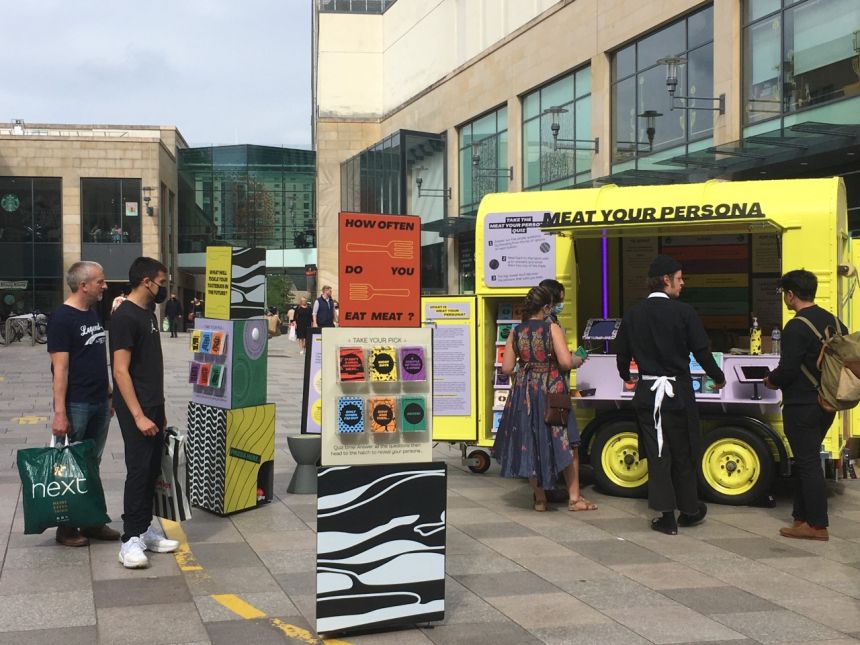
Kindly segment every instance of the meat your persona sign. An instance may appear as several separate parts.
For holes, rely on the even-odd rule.
[[[760,203],[755,202],[733,202],[678,204],[666,204],[658,206],[645,206],[547,212],[543,213],[540,229],[545,230],[583,226],[623,225],[662,222],[722,221],[744,219],[760,219],[766,217]]]
[[[345,327],[420,327],[420,269],[421,235],[420,218],[416,216],[368,214],[341,212],[339,216],[339,324]]]

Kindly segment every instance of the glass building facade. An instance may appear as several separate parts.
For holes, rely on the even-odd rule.
[[[591,138],[591,70],[590,66],[567,75],[523,96],[522,100],[523,122],[523,190],[550,190],[568,188],[590,181],[593,151],[586,144]],[[553,141],[552,131],[553,115],[547,112],[551,108],[562,108],[556,117],[559,128],[557,142]]]
[[[0,177],[0,277],[0,320],[11,314],[26,313],[36,309],[48,313],[62,302],[63,289],[62,242],[62,180],[54,178]]]
[[[613,134],[612,151],[613,171],[639,167],[639,156],[670,149],[676,154],[690,151],[692,142],[709,145],[713,134],[714,112],[706,109],[672,110],[672,99],[668,93],[666,83],[666,67],[657,63],[659,59],[672,56],[682,56],[688,63],[679,67],[676,97],[713,97],[713,6],[708,6],[638,40],[614,53],[612,64],[612,118]],[[646,119],[642,115],[648,111],[658,112],[652,143],[648,140]],[[710,103],[689,102],[701,108]],[[680,104],[684,99],[676,99]]]
[[[316,226],[314,200],[315,156],[314,151],[250,145],[190,148],[179,151],[178,163],[179,253],[202,253],[210,245],[252,246],[271,250],[307,249],[316,247]]]
[[[860,3],[856,0],[746,0],[744,17],[744,125],[748,126],[768,120],[806,112],[843,99],[860,96]],[[805,114],[801,119],[786,119],[786,125],[799,120],[835,120],[850,122],[850,116],[860,110],[857,99],[830,111]]]
[[[479,204],[485,194],[507,191],[510,176],[508,172],[508,128],[507,107],[504,106],[463,125],[459,129],[459,153],[460,175],[459,193],[460,197],[460,216],[476,217]]]
[[[323,13],[351,13],[374,14],[381,14],[388,10],[397,0],[318,0],[319,11]]]

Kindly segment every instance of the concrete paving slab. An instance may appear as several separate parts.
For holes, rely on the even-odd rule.
[[[538,535],[533,530],[519,524],[510,522],[489,522],[485,523],[471,523],[463,526],[462,531],[466,534],[476,539],[480,540],[484,538],[508,538],[531,537]]]
[[[804,599],[788,599],[779,600],[779,604],[795,613],[837,630],[844,633],[860,632],[860,600],[851,598],[821,599],[810,598]]]
[[[75,548],[63,547],[54,543],[43,546],[35,547],[19,547],[7,549],[3,565],[3,569],[57,568],[55,567],[89,565],[89,550],[85,548]]]
[[[192,596],[197,596],[219,594],[233,594],[251,592],[269,592],[281,590],[277,582],[267,570],[262,565],[257,567],[213,568],[198,572],[190,572],[186,574],[185,578]]]
[[[659,562],[661,563],[647,564],[619,565],[610,567],[615,571],[652,589],[656,590],[686,588],[713,588],[713,579],[698,572],[691,568],[679,563],[671,562]]]
[[[172,603],[186,603],[192,600],[187,585],[182,577],[178,576],[171,577],[105,580],[93,582],[93,593],[96,609],[145,605]]]
[[[750,537],[746,538],[740,538],[705,540],[709,543],[730,552],[752,559],[772,558],[805,557],[809,555],[806,551],[788,544],[784,540],[780,541],[759,537]]]
[[[758,562],[800,578],[804,579],[845,595],[860,600],[860,573],[856,568],[821,557],[811,556],[806,558],[782,558],[764,559]]]
[[[493,645],[541,645],[542,641],[511,621],[506,620],[496,623],[468,623],[444,624],[431,629],[423,630],[424,634],[436,645],[473,645],[477,643],[493,643]]]
[[[658,644],[691,641],[703,643],[711,641],[741,639],[744,635],[690,609],[679,605],[662,608],[657,611],[643,607],[611,610],[605,612],[620,623],[652,642]]]
[[[314,595],[316,592],[316,571],[309,571],[307,572],[298,572],[275,574],[274,577],[280,586],[289,596],[298,595]]]
[[[137,607],[111,607],[97,610],[99,645],[120,645],[136,643],[156,645],[181,644],[198,641],[207,642],[209,638],[192,601],[187,603],[142,605]]]
[[[577,582],[571,584],[567,591],[587,604],[609,615],[610,611],[628,608],[657,608],[661,610],[678,605],[665,596],[617,573],[615,578],[601,580]]]
[[[531,632],[547,645],[652,645],[649,641],[627,628],[615,622],[596,624],[584,624],[578,625],[574,628],[569,627],[537,628]]]
[[[204,542],[202,543],[194,544],[193,553],[197,562],[206,569],[215,568],[235,568],[260,566],[262,563],[255,551],[248,545],[243,542],[219,543]]]
[[[647,564],[659,562],[668,562],[667,558],[651,550],[620,538],[614,538],[609,540],[591,541],[585,541],[575,544],[571,548],[581,555],[607,566],[633,564]]]
[[[89,565],[77,565],[54,568],[30,568],[20,569],[4,568],[0,577],[0,596],[5,596],[23,594],[35,594],[59,588],[65,591],[71,591],[78,590],[89,595],[92,591],[91,571]]]
[[[714,614],[713,619],[734,630],[760,642],[767,643],[790,641],[797,641],[806,642],[841,638],[842,634],[820,623],[786,610],[743,612],[723,614]]]
[[[149,567],[145,569],[127,569],[118,562],[119,543],[103,543],[89,546],[91,555],[90,562],[93,581],[105,580],[153,578],[180,576],[180,571],[173,555],[147,553],[149,563]]]
[[[79,591],[55,592],[46,590],[39,593],[4,596],[0,605],[0,632],[6,632],[92,625],[96,624],[96,616],[91,595]]]
[[[97,627],[93,625],[76,627],[61,627],[53,629],[37,629],[26,631],[0,632],[0,645],[92,645],[98,641]]]
[[[531,631],[535,629],[569,626],[572,630],[583,624],[608,623],[612,620],[605,615],[566,593],[558,592],[488,597],[488,602],[516,623]]]
[[[559,590],[555,585],[528,571],[452,576],[458,582],[482,598],[491,598],[495,596],[502,596],[532,594],[554,593]]]
[[[447,555],[445,561],[446,573],[451,576],[457,576],[473,574],[490,574],[506,572],[524,571],[523,567],[511,560],[502,556],[494,554],[458,554],[454,555]]]
[[[507,620],[503,614],[485,600],[450,577],[446,577],[445,586],[445,616],[442,624],[477,623],[492,623]]]
[[[272,624],[271,619],[264,618],[251,620],[216,622],[205,623],[205,627],[211,643],[215,645],[235,645],[239,643],[253,643],[257,645],[285,645],[283,644],[307,645],[307,639],[291,638],[286,635],[283,630]],[[284,616],[277,619],[287,625],[292,625],[298,622],[307,625],[301,616]],[[311,626],[302,626],[302,629],[308,630]]]
[[[780,609],[779,605],[770,602],[759,597],[732,586],[719,586],[715,587],[664,589],[660,592],[667,597],[704,615],[761,611],[770,611]]]

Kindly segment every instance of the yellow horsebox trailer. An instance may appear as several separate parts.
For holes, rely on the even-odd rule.
[[[780,394],[760,386],[761,375],[778,363],[778,335],[791,317],[776,289],[778,276],[800,267],[815,273],[819,281],[816,302],[854,329],[852,292],[857,280],[847,222],[845,186],[839,178],[622,187],[610,185],[589,189],[493,194],[482,199],[476,222],[475,296],[436,296],[424,298],[424,319],[436,328],[434,364],[441,370],[434,386],[434,440],[464,443],[472,471],[484,472],[489,465],[493,440],[510,383],[500,370],[501,346],[521,315],[521,301],[529,289],[547,277],[559,280],[565,287],[565,307],[559,318],[572,350],[582,345],[590,352],[585,364],[570,376],[576,415],[582,439],[582,461],[593,465],[596,482],[604,491],[621,496],[643,496],[647,485],[647,463],[638,448],[631,396],[616,372],[613,340],[625,309],[646,295],[647,267],[658,252],[674,256],[683,264],[686,285],[680,297],[696,308],[710,336],[714,355],[727,377],[727,387],[717,393],[691,356],[691,366],[704,436],[700,470],[702,489],[710,500],[730,504],[752,504],[767,495],[774,477],[790,475],[791,452],[782,430]],[[836,473],[848,438],[860,434],[856,410],[838,415],[822,446],[822,459],[829,472]],[[754,321],[764,340],[762,353],[751,355],[749,337]]]

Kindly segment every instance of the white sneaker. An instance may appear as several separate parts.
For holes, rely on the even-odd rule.
[[[137,537],[132,537],[126,542],[122,543],[119,555],[119,562],[126,568],[132,569],[143,568],[147,568],[149,563],[144,551],[145,547],[142,541]]]
[[[178,547],[180,543],[176,540],[167,539],[160,530],[151,527],[139,537],[147,550],[158,553],[169,553],[174,552]]]

